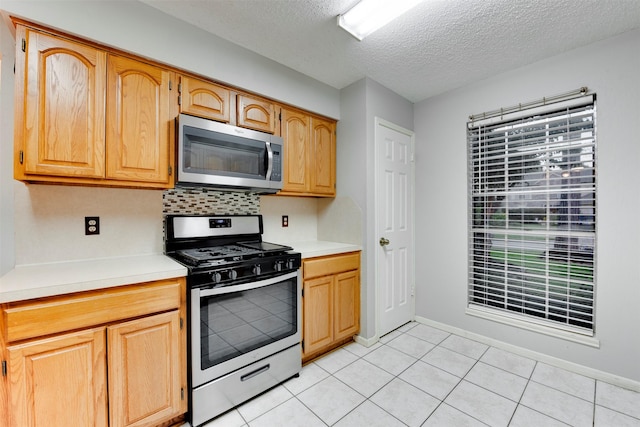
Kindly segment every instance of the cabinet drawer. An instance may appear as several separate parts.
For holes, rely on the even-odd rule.
[[[360,252],[347,253],[349,254],[314,258],[303,261],[303,278],[305,279],[327,275],[330,275],[346,271],[358,269],[360,266]]]
[[[168,310],[179,308],[182,294],[181,284],[184,279],[174,279],[87,292],[18,303],[9,304],[3,308],[3,314],[7,340],[10,342],[104,324],[119,320],[136,317]]]

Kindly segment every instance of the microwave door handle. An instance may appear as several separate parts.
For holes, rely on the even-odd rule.
[[[267,141],[266,143],[265,141],[267,153],[267,168],[266,175],[265,177],[266,181],[270,181],[273,168],[273,153],[270,142]]]

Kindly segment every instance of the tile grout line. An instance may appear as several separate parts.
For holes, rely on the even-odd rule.
[[[319,367],[329,374],[330,377],[332,377],[346,386],[364,398],[362,402],[349,411],[333,424],[331,425],[335,425],[354,411],[368,401],[372,404],[403,424],[406,426],[406,423],[396,417],[370,400],[371,395],[372,396],[381,390],[391,382],[398,377],[393,375],[393,374],[374,364],[366,360],[365,357],[370,354],[382,347],[386,345],[386,343],[381,343],[381,346],[361,356],[355,354],[350,352],[346,348],[342,347],[341,348],[353,355],[357,357],[355,360],[342,367],[333,373],[328,372],[328,371],[320,366]],[[387,382],[380,387],[373,393],[368,397],[362,394],[356,390],[350,385],[346,383],[334,375],[349,366],[357,362],[359,359],[367,363],[392,375],[392,379]],[[314,413],[319,418],[326,424],[327,423]],[[323,381],[329,377],[322,380]]]
[[[420,424],[422,425],[427,422],[427,421],[440,406],[444,403],[444,399],[440,400],[438,397],[434,396],[427,392],[407,382],[399,376],[406,371],[424,358],[428,354],[440,345],[446,338],[443,338],[439,343],[435,344],[432,342],[428,341],[416,336],[409,334],[407,334],[408,330],[412,330],[415,326],[406,331],[402,332],[399,336],[382,344],[383,345],[387,345],[391,342],[398,338],[398,337],[406,334],[412,337],[420,340],[430,344],[435,345],[430,349],[421,357],[417,358],[391,346],[388,347],[411,357],[414,357],[416,360],[395,376],[390,382],[396,379],[405,383],[410,386],[414,387],[427,395],[434,398],[439,402],[436,406],[433,411],[431,411],[425,420]],[[388,413],[384,408],[380,408],[383,410]],[[407,424],[399,420],[401,422],[406,425]],[[451,335],[452,334],[448,334],[447,337]],[[459,382],[455,385],[459,384]],[[374,402],[371,403],[375,404]]]
[[[434,414],[441,405],[446,405],[456,410],[485,425],[487,424],[473,416],[445,402],[446,398],[457,388],[471,369],[479,362],[479,358],[475,360],[474,364],[468,370],[463,377],[460,377],[439,367],[422,360],[425,357],[435,349],[441,346],[444,341],[454,334],[448,333],[446,337],[441,340],[436,344],[430,341],[428,341],[414,335],[408,334],[408,335],[421,340],[430,344],[434,344],[434,346],[423,355],[396,376],[399,380],[404,382],[437,400],[439,402],[434,409],[421,424],[422,425],[427,422],[430,417]],[[398,377],[412,366],[413,366],[420,361],[432,367],[443,371],[455,377],[459,378],[459,380],[452,388],[443,399],[441,399],[405,381],[401,378]],[[442,348],[467,357],[469,357],[454,350],[449,349],[445,347],[440,347]],[[487,349],[484,350],[483,355],[491,347],[487,345]],[[391,346],[389,347],[393,349],[402,352],[403,354],[407,354]],[[394,340],[390,340],[388,343],[382,345],[386,345]]]
[[[295,399],[303,405],[308,410],[322,422],[325,426],[329,427],[329,425],[325,420],[321,418],[319,414],[315,413],[312,409],[307,406],[303,401],[298,398],[298,395],[302,393],[303,392],[296,394],[292,397]]]
[[[597,395],[598,381],[594,379],[595,384],[594,382],[593,402],[593,406],[592,421],[592,425],[595,426],[596,420],[596,413],[597,399]]]
[[[358,358],[354,361],[330,375],[332,376],[336,373],[359,360],[362,360],[367,363],[392,375],[392,378],[368,397],[363,395],[353,388],[336,377],[336,379],[344,384],[351,389],[365,398],[366,399],[342,417],[342,419],[355,410],[364,403],[368,401],[406,426],[407,424],[383,408],[377,405],[375,402],[371,401],[371,397],[380,391],[394,380],[397,379],[417,389],[440,402],[436,407],[439,407],[442,402],[436,397],[408,383],[399,376],[422,359],[409,354],[388,344],[406,333],[408,331],[399,331],[399,334],[392,339],[384,342],[379,341],[381,346],[361,356],[357,356]],[[386,346],[391,349],[399,352],[414,359],[416,359],[398,374],[394,374],[366,360],[365,357],[375,351],[379,350],[382,346]],[[423,357],[439,345],[434,343],[434,347],[427,351]],[[408,335],[418,339],[419,339],[432,345],[433,343],[411,335]],[[433,410],[422,423],[424,423],[435,410]],[[398,330],[391,332],[392,333],[398,331]]]
[[[531,381],[533,374],[538,363],[537,361],[534,361],[534,364],[529,375],[527,379],[527,382],[524,387],[517,402],[516,403],[516,407],[508,424],[509,425],[511,424],[515,415],[515,414],[520,406],[526,407],[529,408],[527,406],[522,404],[522,399]],[[536,411],[534,409],[530,408],[529,409]],[[547,414],[542,414],[545,415]]]
[[[445,402],[454,390],[464,381],[503,398],[515,403],[516,405],[507,425],[511,424],[519,407],[523,407],[564,424],[564,422],[544,412],[541,412],[522,403],[522,399],[530,385],[535,384],[545,387],[592,404],[592,425],[595,425],[595,415],[597,407],[598,383],[597,379],[585,376],[595,381],[593,395],[593,402],[574,394],[534,380],[534,374],[540,362],[532,359],[524,358],[535,362],[527,378],[498,366],[484,362],[487,365],[509,374],[526,379],[526,383],[517,401],[509,398],[466,379],[469,374],[487,354],[490,349],[495,348],[490,345],[480,354],[478,358],[468,356],[464,353],[442,346],[442,343],[452,336],[466,338],[455,334],[444,331],[448,335],[436,344],[419,336],[409,333],[421,324],[414,322],[409,322],[415,324],[402,331],[396,330],[390,333],[398,332],[391,338],[383,342],[379,340],[380,346],[363,354],[357,354],[346,349],[347,346],[355,344],[351,342],[337,350],[342,349],[355,358],[355,359],[336,370],[332,373],[315,362],[310,362],[322,370],[328,376],[294,394],[288,389],[286,390],[325,425],[330,425],[300,400],[298,396],[312,387],[331,377],[332,377],[365,399],[331,425],[335,425],[368,401],[372,404],[404,425],[407,424],[372,401],[371,397],[378,393],[396,379],[405,383],[436,399],[438,403],[422,423],[426,423],[443,404],[483,424],[486,424],[473,416]],[[456,383],[442,400],[404,380],[400,376],[419,361],[459,378]],[[350,385],[335,376],[337,373],[360,360],[386,372],[391,375],[391,379],[380,386],[368,397],[364,395]],[[437,347],[474,359],[474,363],[461,377],[428,362],[423,359]],[[386,347],[414,359],[409,365],[397,374],[390,372],[364,358],[381,348]],[[393,346],[392,342],[403,336],[406,336],[420,340],[434,346],[421,356],[417,357]],[[598,405],[606,409],[633,419],[639,419],[629,414],[602,405]],[[257,417],[253,421],[290,400],[290,398]],[[240,412],[241,418],[245,426],[251,425]],[[407,323],[400,328],[406,327]]]
[[[465,374],[464,376],[460,378],[460,381],[453,387],[452,388],[443,399],[438,407],[440,407],[440,405],[444,404],[462,413],[479,422],[483,424],[488,425],[488,424],[480,420],[474,416],[470,414],[469,414],[462,410],[448,403],[445,403],[445,401],[462,382],[468,374],[480,361],[481,356],[480,356],[469,369]],[[428,416],[427,420],[434,414],[437,409],[437,408]],[[490,347],[491,346],[487,346],[487,350],[486,348],[485,350],[482,355],[483,355],[487,352]],[[448,350],[452,351],[458,354],[462,354],[453,350],[447,349]],[[434,368],[442,369],[433,365],[430,365],[436,367]],[[475,384],[468,381],[471,384]],[[482,387],[481,387],[481,388],[485,389]],[[447,347],[442,347],[445,348]],[[515,414],[515,409],[514,412]]]

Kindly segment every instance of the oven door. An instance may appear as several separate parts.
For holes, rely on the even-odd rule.
[[[283,350],[299,344],[301,339],[301,280],[299,270],[263,280],[213,289],[195,288],[191,290],[191,366],[192,384],[194,388]]]

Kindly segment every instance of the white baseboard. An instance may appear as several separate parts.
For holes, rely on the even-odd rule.
[[[370,338],[365,338],[359,335],[355,335],[357,336],[354,336],[354,341],[366,347],[370,347],[379,341],[379,337],[375,336]]]
[[[525,357],[582,375],[599,380],[627,389],[640,392],[640,382],[585,366],[541,353],[510,344],[484,336],[422,317],[416,316],[414,321],[430,326],[467,338]]]

